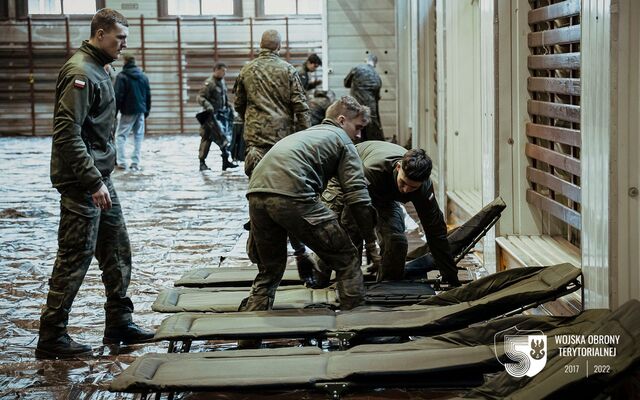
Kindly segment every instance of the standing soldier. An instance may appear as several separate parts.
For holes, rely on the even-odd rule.
[[[110,177],[115,165],[116,153],[113,145],[111,131],[116,111],[113,85],[103,67],[115,60],[126,46],[128,23],[124,16],[111,9],[101,9],[92,18],[90,39],[82,44],[80,48],[61,68],[56,85],[51,162],[51,182],[61,194],[61,213],[58,240],[59,247],[49,284],[47,300],[41,316],[36,356],[44,358],[63,358],[91,352],[91,347],[75,342],[67,333],[68,316],[74,300],[94,255],[98,259],[106,294],[104,343],[138,343],[153,338],[153,333],[142,329],[132,322],[133,303],[126,294],[131,274],[131,249],[120,203]]]
[[[243,67],[235,83],[235,108],[244,121],[244,134],[246,149],[244,169],[247,176],[251,177],[253,170],[271,147],[285,137],[295,132],[307,129],[310,125],[309,108],[306,101],[305,92],[296,69],[278,56],[281,45],[281,36],[276,30],[267,30],[262,34],[259,56]],[[290,241],[294,251],[299,271],[303,280],[311,279],[313,262],[304,245],[291,236]]]
[[[377,61],[377,55],[369,54],[365,63],[354,67],[344,79],[344,86],[351,89],[350,94],[361,104],[368,106],[371,111],[371,122],[365,129],[362,134],[362,141],[371,140],[384,140],[384,136],[380,119],[378,103],[380,99],[380,92],[382,84],[381,79],[375,68]]]
[[[314,72],[322,65],[322,61],[318,55],[313,53],[308,56],[306,61],[297,69],[299,74],[302,85],[305,91],[311,90],[322,84],[322,80],[318,79],[311,81],[309,74],[310,72]]]
[[[206,80],[197,97],[197,101],[207,113],[206,121],[202,125],[200,131],[201,141],[199,149],[200,171],[211,169],[206,165],[205,160],[207,158],[211,145],[214,141],[218,144],[222,153],[222,170],[224,171],[228,168],[235,168],[238,166],[229,160],[229,145],[232,139],[233,119],[234,112],[228,101],[227,88],[224,79],[227,70],[227,66],[223,63],[217,63],[214,67],[213,74]],[[223,137],[215,137],[219,133]]]
[[[149,114],[151,106],[151,93],[148,78],[135,63],[135,57],[131,54],[125,54],[123,58],[125,63],[122,70],[117,76],[115,85],[116,107],[121,114],[116,136],[117,158],[117,165],[119,169],[126,169],[125,147],[128,136],[132,131],[134,135],[134,149],[130,169],[134,171],[139,169],[141,158],[141,149],[145,131],[145,121]]]

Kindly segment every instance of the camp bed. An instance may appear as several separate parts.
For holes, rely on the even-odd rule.
[[[546,350],[549,361],[541,374],[546,374],[548,381],[564,374],[553,366],[564,361],[557,355],[560,345],[552,338],[558,335],[576,335],[584,333],[605,334],[614,332],[621,334],[620,350],[629,351],[624,363],[619,363],[622,371],[640,360],[640,347],[637,342],[640,337],[640,303],[633,299],[615,312],[604,310],[588,310],[575,317],[518,316],[491,321],[481,325],[406,343],[379,345],[362,345],[343,352],[324,352],[316,348],[296,348],[249,350],[230,352],[213,352],[189,354],[147,354],[139,358],[110,384],[110,391],[153,392],[278,389],[324,389],[336,400],[345,392],[356,388],[412,387],[436,387],[459,388],[482,385],[484,373],[497,373],[504,370],[502,363],[506,362],[503,342],[506,334],[532,331],[545,334],[549,337]],[[532,385],[532,396],[521,398],[544,398],[537,393],[547,394],[547,380],[542,384]],[[585,382],[583,373],[579,378],[577,374],[570,379]]]
[[[185,312],[224,312],[237,311],[240,303],[249,293],[249,288],[228,287],[230,288],[170,288],[161,291],[152,306],[153,311],[166,313]],[[414,304],[435,294],[434,289],[426,282],[409,282],[400,281],[394,282],[366,283],[365,304],[390,306],[408,304]],[[335,288],[312,289],[300,285],[278,287],[273,309],[292,309],[309,307],[320,304],[335,308],[339,305]]]
[[[225,313],[221,314],[179,313],[164,320],[154,336],[154,340],[169,340],[172,350],[177,342],[182,342],[182,348],[188,350],[192,340],[258,338],[262,339],[283,338],[299,338],[312,339],[337,338],[343,347],[363,338],[374,336],[433,335],[465,327],[471,324],[504,315],[514,314],[562,296],[580,288],[581,270],[569,264],[560,264],[548,267],[530,267],[504,271],[480,279],[458,288],[432,296],[415,305],[389,308],[381,307],[361,307],[347,312],[338,312],[328,309],[307,309]]]

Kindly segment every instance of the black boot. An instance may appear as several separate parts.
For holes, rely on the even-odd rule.
[[[200,165],[199,170],[201,171],[210,170],[210,169],[206,164],[204,159],[200,159]]]
[[[80,344],[71,339],[69,335],[65,333],[61,336],[56,338],[44,341],[39,340],[35,353],[37,359],[47,359],[70,358],[77,356],[92,354],[92,348],[87,345]]]
[[[229,155],[224,156],[223,154],[222,159],[223,161],[222,166],[222,170],[225,171],[229,168],[234,168],[238,167],[238,165],[233,163],[234,162],[229,161],[228,156]]]
[[[103,340],[103,344],[132,344],[149,342],[154,336],[154,332],[142,328],[138,326],[133,322],[129,322],[128,324],[116,327],[109,327],[105,329]]]

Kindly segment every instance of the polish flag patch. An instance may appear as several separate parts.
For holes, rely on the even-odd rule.
[[[74,87],[81,89],[82,89],[86,86],[86,82],[78,79],[77,78],[74,82]]]

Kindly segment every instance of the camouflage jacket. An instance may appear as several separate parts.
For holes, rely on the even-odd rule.
[[[396,164],[400,162],[407,150],[398,145],[382,141],[367,141],[355,145],[363,164],[364,171],[373,205],[377,208],[394,201],[405,203],[410,202],[414,205],[431,251],[438,266],[446,266],[455,269],[455,265],[451,256],[449,244],[446,237],[447,233],[446,223],[438,205],[431,180],[427,179],[418,190],[408,193],[401,193],[398,188]]]
[[[257,193],[271,193],[301,200],[316,199],[326,187],[329,180],[335,176],[343,191],[344,203],[348,205],[361,203],[370,204],[371,200],[368,193],[361,162],[353,143],[345,131],[335,125],[324,123],[286,137],[269,150],[254,170],[250,179],[248,194]]]
[[[206,110],[219,111],[229,106],[227,91],[227,87],[224,79],[217,79],[212,75],[205,81],[203,86],[199,91],[196,101]]]
[[[313,89],[320,85],[322,82],[317,80],[312,82],[310,80],[309,71],[306,66],[306,62],[297,68],[298,73],[303,87],[306,92]]]
[[[344,79],[344,86],[351,89],[350,93],[354,97],[359,100],[368,98],[372,96],[377,102],[380,98],[380,91],[382,84],[381,78],[373,66],[366,64],[362,64],[353,68]]]
[[[282,59],[273,51],[261,49],[258,57],[250,62],[242,68],[234,86],[236,110],[244,120],[244,136],[247,146],[271,147],[281,139],[295,132],[303,130],[310,126],[309,110],[304,91],[297,72],[295,68]]]
[[[102,184],[102,178],[110,175],[115,165],[116,153],[113,144],[112,130],[115,119],[116,109],[114,90],[110,77],[104,69],[104,65],[115,60],[85,40],[80,48],[61,68],[56,83],[50,175],[52,184],[60,191],[70,185],[79,186],[93,194]]]

